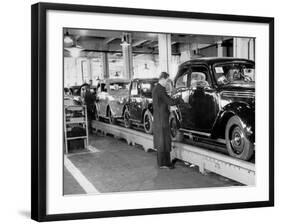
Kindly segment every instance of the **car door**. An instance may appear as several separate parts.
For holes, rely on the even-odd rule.
[[[100,102],[100,97],[101,89],[101,85],[99,84],[97,88],[96,99],[97,99],[96,102],[96,112],[98,115],[99,117],[101,115]]]
[[[209,71],[207,66],[203,65],[195,65],[191,67],[190,78],[190,87],[189,98],[191,125],[187,128],[199,131],[205,132],[209,132],[213,126],[215,120],[218,112],[219,111],[217,99],[217,95],[213,87]]]
[[[142,120],[142,113],[144,108],[145,98],[142,96],[141,91],[141,81],[139,81],[137,87],[138,91],[138,95],[134,98],[136,99],[135,106],[135,120],[139,122],[143,121]]]
[[[131,85],[130,96],[129,108],[130,112],[130,118],[133,120],[137,120],[138,116],[139,106],[138,102],[140,98],[140,94],[138,81],[136,80],[137,81],[133,81]]]
[[[183,102],[182,103],[178,105],[178,111],[180,112],[181,124],[181,128],[186,129],[191,128],[189,127],[194,126],[190,123],[192,122],[191,115],[191,109],[189,104],[190,86],[190,71],[189,67],[186,67],[182,72],[182,73],[175,81],[176,94],[174,95],[175,97],[180,96],[183,100]]]
[[[107,97],[108,93],[107,92],[107,85],[106,83],[102,83],[100,87],[100,92],[98,96],[99,102],[98,100],[99,104],[99,108],[100,114],[98,115],[105,117],[106,117],[106,113]]]
[[[140,82],[139,86],[141,97],[141,108],[142,108],[140,116],[141,116],[143,115],[143,111],[147,109],[149,104],[152,103],[152,91],[155,86],[158,82],[153,80],[142,80],[144,81]],[[142,117],[140,117],[141,120]]]

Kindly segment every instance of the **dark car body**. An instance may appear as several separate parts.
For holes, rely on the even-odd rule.
[[[129,91],[129,97],[124,109],[124,116],[125,126],[129,128],[133,124],[144,127],[145,132],[152,133],[152,123],[153,119],[152,114],[153,114],[152,101],[152,91],[154,87],[158,82],[158,78],[147,78],[143,79],[138,78],[131,80]]]
[[[172,112],[172,116],[176,119],[177,127],[182,133],[197,135],[217,140],[226,144],[228,151],[234,150],[234,153],[229,152],[232,156],[247,160],[251,157],[255,140],[255,93],[254,70],[255,63],[251,60],[235,58],[201,58],[188,61],[180,65],[174,81],[175,92],[174,96],[181,96],[184,102],[177,106],[177,109]],[[246,150],[246,146],[250,148],[248,153],[241,151]],[[172,135],[176,134],[172,127]]]
[[[74,85],[76,86],[72,86],[68,89],[70,89],[71,95],[76,96],[80,96],[80,91],[79,90],[81,86],[79,85]]]
[[[77,86],[79,85],[73,86],[72,85],[69,89],[70,91],[70,95],[72,95],[73,99],[76,103],[78,105],[82,105],[83,103],[83,94],[84,96],[83,92],[85,87],[86,86],[90,88],[90,92],[93,94],[95,94],[96,90],[97,89],[93,86],[88,85],[90,84],[85,83],[84,84]]]
[[[72,86],[68,89],[70,90],[70,95],[71,95],[73,96],[73,100],[76,101],[77,104],[82,104],[81,96],[80,95],[81,89],[81,85],[74,85],[76,86]]]
[[[74,106],[79,105],[81,104],[77,103],[78,102],[74,100],[73,96],[69,95],[71,96],[64,96],[64,106]]]

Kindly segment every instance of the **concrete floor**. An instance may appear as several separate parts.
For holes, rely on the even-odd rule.
[[[76,180],[69,171],[65,168],[64,169],[64,195],[77,194],[84,194],[86,193]]]
[[[86,185],[92,185],[97,191],[97,193],[117,192],[140,191],[150,190],[173,189],[199,188],[212,187],[236,186],[241,184],[212,173],[203,176],[199,171],[197,167],[191,167],[186,165],[181,161],[177,161],[175,169],[171,170],[165,169],[159,169],[156,164],[156,152],[152,151],[144,152],[141,146],[129,146],[126,142],[111,136],[103,136],[99,134],[90,135],[89,144],[94,147],[91,151],[85,149],[72,151],[67,156],[68,160],[82,176],[83,181],[76,175],[74,171],[65,167],[64,172],[64,195],[89,193],[84,185],[86,180]]]

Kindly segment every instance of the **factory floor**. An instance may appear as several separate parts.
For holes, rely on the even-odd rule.
[[[177,161],[175,165],[175,169],[158,169],[156,161],[156,151],[145,152],[142,147],[137,145],[133,146],[129,145],[123,140],[117,139],[112,136],[104,136],[99,133],[89,135],[89,145],[88,149],[80,149],[72,150],[64,157],[64,195],[101,193],[116,192],[145,191],[172,189],[202,188],[211,187],[221,187],[242,185],[238,183],[218,175],[211,173],[204,175],[199,172],[198,167],[188,165],[181,161]]]

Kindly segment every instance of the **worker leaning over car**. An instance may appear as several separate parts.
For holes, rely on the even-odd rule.
[[[173,168],[170,156],[171,148],[171,140],[169,122],[169,110],[168,106],[176,105],[182,102],[182,98],[173,99],[167,95],[166,88],[169,76],[169,74],[165,72],[162,72],[159,78],[159,82],[154,88],[152,93],[153,103],[153,115],[154,119],[153,124],[153,129],[154,137],[153,135],[154,148],[157,149],[157,160],[159,168]]]

